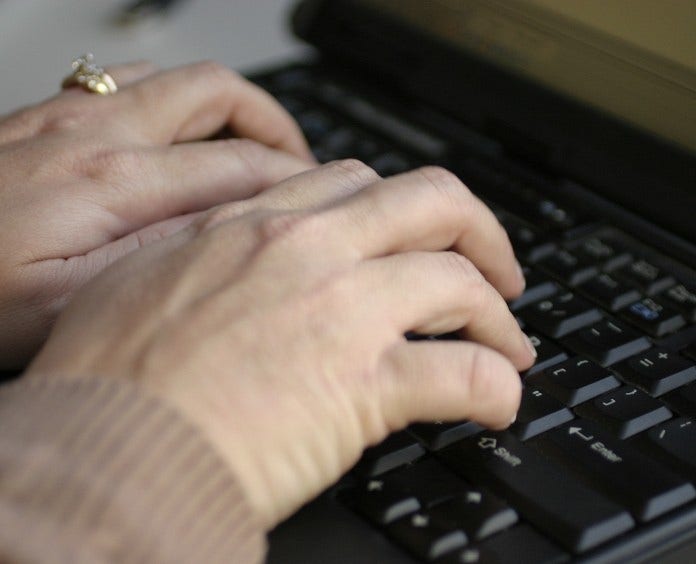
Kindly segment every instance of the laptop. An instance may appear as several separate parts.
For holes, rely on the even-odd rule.
[[[505,432],[491,432],[472,422],[419,422],[366,450],[360,462],[331,488],[270,533],[270,563],[440,563],[517,562],[547,564],[559,562],[696,561],[696,32],[696,10],[692,2],[627,0],[431,0],[302,0],[291,17],[294,32],[315,48],[309,59],[255,73],[251,78],[274,94],[299,121],[319,161],[356,156],[387,176],[425,164],[440,164],[452,170],[493,209],[509,235],[528,278],[526,292],[509,306],[539,351],[536,365],[521,375],[525,387],[517,422]],[[407,335],[414,339],[453,339],[458,335]]]

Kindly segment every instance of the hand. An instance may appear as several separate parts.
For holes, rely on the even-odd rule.
[[[0,352],[0,369],[22,367],[38,349],[54,320],[74,291],[114,260],[147,243],[166,236],[188,225],[200,211],[222,202],[246,198],[288,176],[315,166],[301,132],[290,116],[269,95],[220,65],[204,63],[158,73],[147,62],[108,68],[120,87],[116,95],[101,97],[72,87],[44,103],[19,111],[0,122]],[[242,140],[189,142],[210,136],[227,123],[238,136],[254,139],[257,143]]]
[[[521,371],[533,362],[531,347],[502,298],[519,295],[524,283],[507,237],[492,213],[451,174],[439,168],[427,168],[384,180],[358,161],[340,161],[296,176],[247,201],[227,204],[203,215],[183,231],[133,253],[97,277],[70,303],[26,377],[41,373],[133,379],[178,409],[204,432],[236,474],[265,525],[270,528],[339,477],[358,459],[364,447],[413,421],[468,418],[498,429],[508,425],[519,407]],[[406,331],[437,334],[460,329],[466,341],[405,341]]]

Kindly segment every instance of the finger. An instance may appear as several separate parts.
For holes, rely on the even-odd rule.
[[[255,210],[279,211],[305,210],[319,207],[351,195],[380,178],[375,171],[361,162],[353,159],[334,161],[321,166],[322,175],[314,174],[314,169],[299,173],[263,191],[249,199],[220,206],[201,219],[199,230],[205,230]]]
[[[380,181],[361,191],[345,202],[326,211],[331,224],[334,220],[343,238],[363,256],[368,258],[412,250],[440,250],[450,248],[466,256],[504,297],[511,298],[522,292],[524,280],[506,233],[491,211],[452,174],[438,167],[426,167]]]
[[[110,74],[119,88],[122,88],[137,82],[155,74],[159,70],[156,65],[149,61],[136,61],[136,62],[114,65],[105,67],[105,71]]]
[[[141,137],[156,143],[165,143],[185,141],[207,137],[226,125],[230,126],[236,135],[253,139],[272,147],[287,151],[305,159],[314,160],[298,125],[285,109],[266,92],[222,65],[211,63],[200,63],[163,72],[123,90],[120,100],[124,108],[124,117]]]
[[[182,144],[164,148],[116,150],[102,155],[89,166],[88,177],[105,187],[95,196],[98,202],[120,220],[117,232],[112,234],[118,236],[166,218],[207,209],[222,203],[248,198],[288,177],[308,169],[312,165],[287,153],[269,148],[248,140],[225,140]]]
[[[363,262],[358,268],[358,278],[362,295],[369,297],[368,308],[379,308],[386,320],[393,325],[399,335],[412,330],[424,334],[441,334],[461,329],[464,336],[496,350],[508,358],[519,371],[529,368],[534,361],[533,348],[519,326],[504,300],[465,257],[453,252],[409,252]]]
[[[468,419],[493,428],[504,428],[510,425],[518,410],[521,394],[521,381],[519,375],[507,359],[495,351],[473,343],[446,341],[420,341],[397,344],[388,351],[382,361],[379,385],[380,404],[387,424],[392,431],[415,421],[455,420]]]

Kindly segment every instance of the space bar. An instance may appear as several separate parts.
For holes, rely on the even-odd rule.
[[[438,453],[451,468],[476,483],[483,483],[502,496],[533,524],[547,533],[567,549],[577,553],[586,551],[620,534],[633,527],[634,521],[625,509],[573,479],[560,468],[507,432],[486,432],[462,441]]]

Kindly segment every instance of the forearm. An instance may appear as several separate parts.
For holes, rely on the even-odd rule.
[[[133,383],[94,379],[68,381],[56,377],[48,379],[36,378],[0,387],[0,559],[4,562],[110,562],[133,561],[162,562],[259,562],[266,548],[263,533],[229,469],[200,433],[175,411],[142,393]]]

